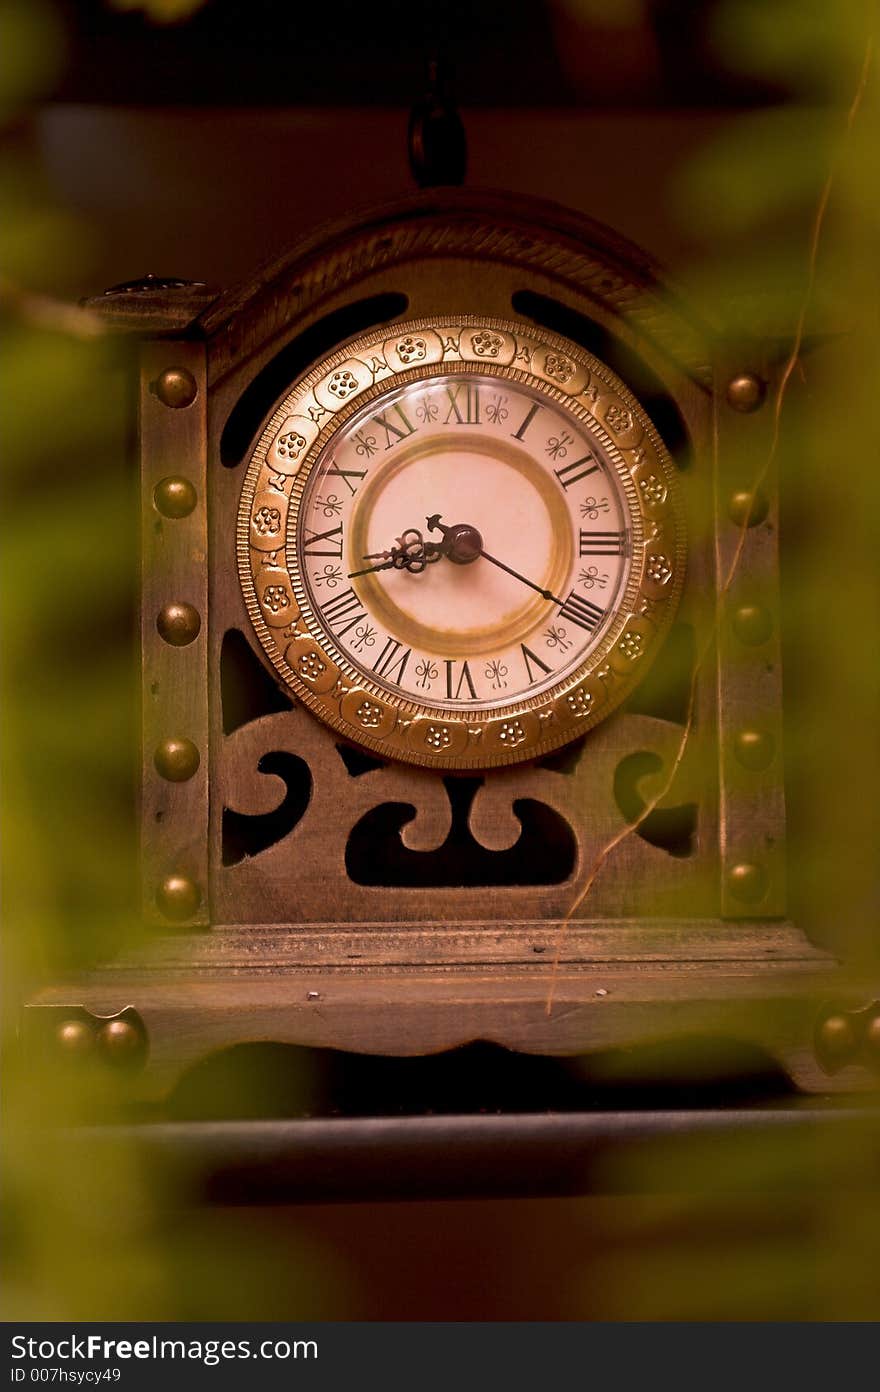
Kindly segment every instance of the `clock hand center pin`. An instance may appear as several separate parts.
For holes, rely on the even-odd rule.
[[[483,553],[483,543],[481,535],[477,529],[470,524],[462,523],[446,526],[440,521],[440,513],[426,518],[428,529],[432,531],[440,531],[443,536],[443,554],[455,564],[462,565],[469,564],[478,559]]]
[[[466,564],[481,557],[537,592],[545,599],[561,607],[563,602],[549,590],[537,584],[487,552],[483,548],[482,538],[477,529],[467,524],[457,524],[452,527],[447,527],[442,524],[439,513],[426,519],[429,530],[440,530],[443,534],[447,557],[458,564]]]
[[[378,559],[378,564],[350,573],[348,578],[356,578],[362,575],[391,568],[403,569],[418,575],[430,564],[444,556],[456,565],[468,565],[481,557],[535,591],[548,601],[560,606],[564,603],[549,590],[537,584],[484,550],[481,533],[473,526],[464,522],[448,526],[442,523],[440,513],[426,518],[428,529],[442,533],[443,540],[439,543],[426,542],[418,529],[408,529],[398,539],[398,545],[389,551],[364,555],[364,559]]]

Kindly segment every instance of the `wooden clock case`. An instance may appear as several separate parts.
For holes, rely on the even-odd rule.
[[[772,354],[719,341],[643,253],[596,223],[554,206],[504,195],[436,190],[319,230],[244,286],[218,297],[200,285],[144,280],[92,300],[110,326],[139,340],[142,538],[143,912],[151,937],[144,949],[42,990],[32,1003],[41,1030],[62,1017],[128,1026],[132,1045],[126,1087],[140,1097],[160,1099],[192,1064],[239,1043],[269,1041],[382,1054],[425,1054],[479,1039],[545,1055],[577,1054],[663,1040],[730,1039],[758,1047],[807,1090],[871,1085],[869,1042],[880,1026],[864,983],[786,918],[776,482],[768,477],[760,516],[730,505],[749,485],[727,461],[768,453],[771,421],[759,404],[779,373]],[[249,449],[280,394],[318,357],[370,328],[439,313],[483,314],[537,323],[577,342],[613,367],[648,410],[679,467],[689,523],[688,571],[678,617],[658,662],[627,704],[559,755],[465,780],[365,757],[288,698],[264,662],[247,618],[234,562],[237,504]],[[569,921],[581,885],[603,847],[639,813],[677,754],[694,677],[694,725],[671,794],[613,851]],[[722,595],[723,577],[742,537],[743,552],[735,583]]]

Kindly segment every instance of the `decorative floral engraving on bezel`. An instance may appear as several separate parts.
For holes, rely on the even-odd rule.
[[[248,465],[240,502],[237,535],[239,572],[247,609],[266,657],[297,696],[336,731],[385,757],[441,769],[476,769],[524,761],[557,749],[606,717],[642,677],[671,622],[684,579],[685,537],[674,466],[648,416],[628,389],[597,359],[563,338],[522,324],[461,315],[400,321],[391,337],[387,329],[360,336],[319,362],[290,388],[266,424]],[[570,415],[580,431],[593,434],[616,470],[632,537],[632,563],[614,615],[602,637],[583,662],[538,696],[523,694],[489,709],[450,711],[402,690],[392,695],[355,667],[313,610],[290,539],[311,469],[353,414],[395,389],[439,375],[484,376],[488,370],[502,392],[505,382],[524,385]],[[278,490],[278,475],[292,475],[289,503]],[[372,365],[380,354],[389,369],[378,381]],[[275,510],[279,510],[289,544],[277,536]]]

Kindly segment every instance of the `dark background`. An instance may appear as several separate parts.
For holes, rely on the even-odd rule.
[[[330,6],[262,0],[212,0],[185,23],[158,27],[139,11],[118,13],[99,0],[64,0],[68,57],[38,124],[39,149],[53,190],[86,219],[97,241],[72,290],[84,294],[149,271],[230,285],[314,223],[412,188],[405,130],[409,109],[424,93],[429,59],[440,59],[465,120],[470,153],[468,183],[549,197],[610,223],[674,269],[686,267],[705,251],[700,229],[676,208],[676,180],[692,153],[748,108],[827,97],[820,71],[797,83],[755,78],[727,60],[713,28],[717,6],[706,0],[652,0],[636,25],[620,26],[626,3],[598,7],[573,0],[426,0],[370,6],[343,0]]]

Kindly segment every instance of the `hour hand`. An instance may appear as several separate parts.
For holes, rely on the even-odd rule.
[[[380,557],[384,556],[387,559],[381,560],[379,564],[373,565],[348,573],[348,578],[355,578],[375,572],[391,568],[395,565],[395,561],[391,557],[391,552],[373,553]],[[368,555],[363,557],[363,559],[372,559],[373,557]]]
[[[436,561],[444,554],[444,543],[425,542],[422,533],[416,529],[407,529],[397,540],[398,544],[389,551],[367,554],[362,558],[366,560],[377,560],[378,564],[350,573],[348,578],[353,578],[376,571],[392,568],[409,571],[414,574],[421,573],[427,565]]]

